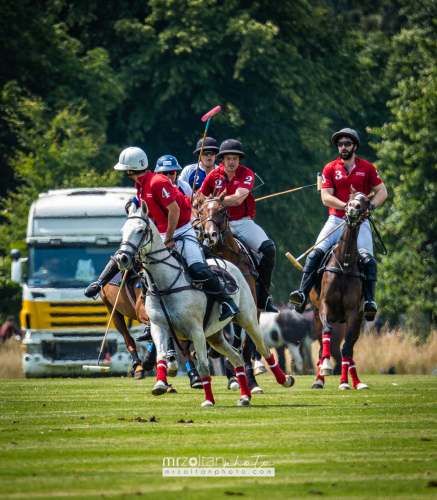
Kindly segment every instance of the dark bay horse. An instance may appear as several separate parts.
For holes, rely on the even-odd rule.
[[[319,364],[318,381],[322,376],[332,375],[332,369],[329,361],[330,357],[330,344],[332,332],[332,327],[330,323],[346,323],[345,339],[342,350],[342,372],[339,389],[350,389],[348,382],[348,371],[351,375],[354,389],[368,389],[367,385],[360,382],[353,359],[353,349],[360,335],[360,329],[364,316],[363,307],[364,301],[362,294],[364,276],[359,269],[357,241],[360,227],[368,213],[371,200],[362,193],[358,193],[351,187],[351,194],[350,199],[346,206],[345,215],[346,222],[342,234],[331,255],[320,271],[323,271],[319,297],[313,288],[310,295],[315,310],[318,332],[318,337],[322,339],[322,347]],[[317,384],[317,380],[313,387]]]
[[[204,239],[207,247],[213,255],[219,257],[236,265],[243,275],[250,288],[255,304],[257,304],[256,283],[257,272],[254,268],[246,254],[241,250],[229,228],[228,217],[223,201],[226,195],[226,190],[217,197],[215,199],[212,195],[208,198],[199,192],[192,210],[192,224],[199,239]],[[246,336],[242,349],[243,359],[248,370],[247,377],[249,386],[252,393],[257,394],[264,392],[259,387],[254,376],[251,359],[251,349],[249,337]],[[261,313],[261,309],[257,309],[258,315],[258,323]]]

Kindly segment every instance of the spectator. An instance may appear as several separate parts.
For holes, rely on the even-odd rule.
[[[23,335],[23,332],[15,327],[15,317],[13,316],[9,316],[6,321],[0,328],[0,342],[2,343],[9,339],[10,338],[15,335],[19,335],[22,339]]]

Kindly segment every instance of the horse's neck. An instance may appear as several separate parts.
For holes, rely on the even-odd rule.
[[[357,242],[359,231],[359,227],[351,228],[346,225],[339,240],[338,245],[335,251],[335,256],[338,261],[343,266],[350,269],[354,265],[356,261],[358,252],[357,247]]]
[[[154,281],[159,289],[162,290],[166,288],[172,284],[178,275],[180,266],[179,262],[172,256],[161,263],[157,263],[153,264],[149,262],[154,260],[152,259],[160,260],[168,257],[168,253],[159,233],[153,227],[153,241],[151,247],[150,253],[152,253],[150,260],[146,258],[145,262],[143,263],[143,267],[150,272],[153,277]],[[177,281],[183,279],[183,272]],[[158,250],[162,251],[155,253]],[[172,264],[170,266],[166,264]]]

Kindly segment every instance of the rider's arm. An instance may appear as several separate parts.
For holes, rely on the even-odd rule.
[[[225,197],[223,201],[225,205],[229,205],[236,206],[240,205],[246,198],[249,194],[250,192],[248,189],[244,188],[238,188],[235,193],[236,194],[230,195]]]
[[[385,186],[383,182],[373,187],[373,191],[375,192],[375,196],[371,199],[371,203],[375,206],[375,208],[381,205],[386,200],[387,196],[387,191]]]
[[[346,203],[342,201],[333,195],[334,193],[334,188],[322,188],[321,193],[321,195],[322,203],[326,206],[340,210],[344,210],[345,204]]]
[[[165,207],[168,209],[168,226],[164,242],[173,237],[174,233],[179,220],[180,210],[176,200]],[[165,245],[168,249],[172,249],[176,243],[173,241],[171,241]]]

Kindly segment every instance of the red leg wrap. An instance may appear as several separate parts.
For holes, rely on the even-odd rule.
[[[165,360],[160,360],[162,361],[158,361],[157,366],[157,381],[163,381],[167,383],[167,364]]]
[[[322,360],[325,358],[330,358],[330,349],[331,335],[329,334],[325,334],[323,335],[322,336],[322,344],[323,348],[322,353]]]
[[[324,386],[325,379],[324,381],[325,377],[320,375],[320,365],[322,364],[322,360],[320,360],[317,364],[318,368],[318,372],[317,376],[316,381],[319,380],[321,380],[323,383]]]
[[[237,367],[233,370],[235,371],[240,387],[242,397],[243,396],[245,395],[251,398],[251,394],[247,381],[247,379],[243,365],[239,367]]]
[[[203,386],[205,394],[205,400],[207,400],[215,404],[215,402],[212,391],[211,384],[211,378],[209,375],[208,377],[202,378],[201,379]]]
[[[272,353],[270,357],[269,358],[265,358],[269,367],[274,375],[276,380],[278,384],[282,385],[286,382],[286,378],[285,375],[280,368],[276,362],[273,353]]]
[[[354,390],[360,382],[360,381],[358,377],[354,361],[351,358],[351,363],[349,367],[349,371],[353,382],[353,384]]]
[[[348,357],[343,357],[342,360],[342,372],[340,382],[340,384],[344,383],[348,383],[348,371],[350,366],[352,362],[352,358]]]

